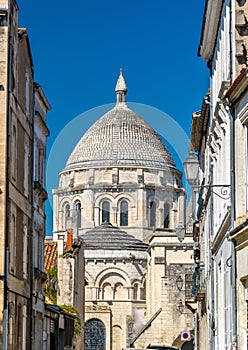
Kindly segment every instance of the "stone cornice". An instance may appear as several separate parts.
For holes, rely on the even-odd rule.
[[[241,98],[245,91],[246,92],[248,88],[248,73],[246,68],[242,68],[241,70],[232,84],[228,89],[223,97],[223,99],[228,99],[230,103],[235,104],[237,100]]]
[[[228,210],[223,220],[217,233],[214,238],[213,242],[212,243],[212,247],[211,247],[214,254],[217,254],[218,250],[221,245],[221,241],[222,243],[226,237],[226,234],[228,229],[230,225],[230,210]]]
[[[220,1],[212,0],[206,0],[202,29],[200,42],[198,50],[198,55],[202,57],[206,62],[210,62],[212,58],[214,51],[218,30],[220,22],[220,17],[221,11],[225,0],[218,0]]]
[[[35,121],[38,127],[42,130],[43,133],[47,138],[50,134],[50,132],[45,122],[42,117],[38,111],[36,111],[35,114]]]

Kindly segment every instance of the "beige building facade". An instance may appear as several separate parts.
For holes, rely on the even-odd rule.
[[[198,349],[247,349],[247,238],[246,220],[247,214],[247,134],[246,121],[247,99],[247,46],[248,42],[247,27],[248,6],[247,1],[230,0],[226,1],[218,1],[206,0],[201,39],[198,54],[205,60],[210,70],[210,90],[203,99],[201,111],[193,114],[192,118],[191,139],[192,151],[196,153],[199,163],[199,172],[195,182],[191,182],[192,188],[197,194],[194,209],[195,270],[194,275],[194,293],[198,306],[196,312],[197,318],[196,329]]]
[[[0,7],[0,113],[1,120],[0,125],[1,142],[0,219],[1,224],[0,243],[0,267],[1,273],[0,286],[0,349],[43,349],[43,328],[44,304],[42,284],[44,280],[42,242],[45,236],[45,217],[44,204],[46,197],[44,178],[46,150],[46,138],[49,133],[46,124],[46,114],[50,106],[40,86],[34,83],[33,65],[28,36],[25,28],[18,28],[18,7],[15,1],[8,1],[0,0]],[[33,164],[38,162],[42,167],[43,181],[37,177],[37,172]],[[43,153],[42,162],[36,153],[35,142],[40,142],[39,148]]]
[[[227,92],[226,97],[233,106],[234,120],[234,138],[233,142],[234,146],[234,169],[235,173],[234,184],[235,188],[234,203],[235,209],[234,226],[230,233],[230,238],[234,243],[235,247],[236,267],[236,319],[237,347],[240,349],[247,349],[248,344],[247,340],[248,332],[247,326],[248,322],[248,267],[247,263],[248,259],[248,219],[247,174],[247,159],[248,155],[247,144],[247,124],[248,98],[247,89],[248,85],[247,72],[247,68],[243,68]]]

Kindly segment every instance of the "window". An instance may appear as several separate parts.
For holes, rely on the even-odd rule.
[[[193,275],[191,274],[186,274],[185,277],[185,296],[187,297],[191,297],[192,295],[193,279]]]
[[[104,201],[102,204],[102,222],[110,222],[110,205],[108,201]]]
[[[38,180],[41,185],[44,186],[44,154],[43,149],[39,149],[39,153],[38,166]]]
[[[26,117],[29,118],[30,114],[30,81],[28,69],[26,69],[25,76],[25,93],[26,101],[25,99],[26,105]]]
[[[153,201],[151,201],[150,204],[150,227],[156,227],[156,203]]]
[[[112,300],[113,298],[113,290],[110,283],[106,282],[102,287],[102,299],[105,300]]]
[[[28,318],[27,313],[27,306],[25,305],[23,305],[23,315],[22,330],[23,330],[22,335],[22,348],[24,349],[26,348],[27,340],[27,316]]]
[[[70,217],[70,207],[69,203],[65,203],[64,208],[64,216],[65,228],[69,228],[68,225],[69,225]]]
[[[114,289],[114,294],[113,298],[116,300],[123,300],[127,299],[127,290],[123,287],[122,283],[119,282],[115,284]]]
[[[133,299],[136,300],[138,299],[138,292],[139,288],[138,283],[135,283],[133,287]]]
[[[29,169],[29,141],[27,136],[25,134],[24,153],[24,192],[25,196],[28,196],[29,194],[29,182],[30,178]]]
[[[16,176],[17,166],[16,167],[17,161],[17,137],[16,128],[17,127],[13,126],[12,137],[12,161],[11,159],[12,167],[12,176],[14,180],[16,180]]]
[[[68,218],[70,217],[70,205],[67,203],[65,206],[65,217]]]
[[[28,254],[28,230],[26,225],[24,226],[23,235],[23,275],[24,279],[27,279],[28,263],[28,258],[27,260]]]
[[[128,226],[128,202],[126,201],[122,201],[120,205],[120,226]]]
[[[78,200],[75,204],[76,216],[77,224],[77,228],[80,228],[81,226],[81,204]]]
[[[170,205],[167,203],[165,203],[164,206],[164,228],[169,228],[169,219],[170,209]]]
[[[39,233],[38,236],[38,266],[39,270],[43,271],[43,266],[44,268],[43,264],[44,258],[44,242],[43,237],[41,233]]]
[[[10,266],[11,272],[15,273],[16,271],[16,243],[15,245],[16,239],[16,218],[14,214],[12,214],[11,219],[11,223],[10,240],[10,249],[9,254]]]
[[[86,322],[85,327],[85,350],[91,350],[95,349],[100,350],[106,350],[106,329],[104,324],[101,320],[97,319],[91,319]]]

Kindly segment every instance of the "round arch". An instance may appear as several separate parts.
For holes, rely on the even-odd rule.
[[[123,269],[108,267],[110,268],[104,269],[102,272],[101,270],[97,276],[96,276],[94,285],[96,286],[100,286],[102,283],[105,277],[106,276],[111,274],[115,274],[120,276],[124,280],[126,285],[124,286],[130,286],[131,284],[130,278],[129,277],[126,272],[122,270]]]
[[[123,337],[123,330],[121,326],[116,324],[112,326],[113,342],[113,350],[118,349],[120,349],[120,341]]]
[[[67,227],[70,222],[71,212],[72,207],[71,206],[71,202],[70,198],[66,197],[60,202],[59,207],[59,222],[61,226],[61,228],[65,229],[69,228]]]
[[[135,204],[135,200],[131,194],[124,192],[126,193],[119,193],[115,199],[116,201],[116,205],[119,205],[120,202],[124,200],[126,200],[131,204],[129,205],[133,205]]]
[[[103,322],[97,318],[93,318],[86,321],[85,326],[85,350],[91,350],[95,349],[100,350],[106,350],[106,328]]]
[[[72,203],[75,203],[76,201],[80,201],[81,205],[83,202],[83,201],[82,197],[78,194],[74,194],[71,198]]]
[[[63,209],[65,203],[68,202],[71,206],[71,198],[67,196],[65,197],[63,197],[59,203],[59,206],[60,210]]]
[[[87,279],[89,285],[93,286],[94,284],[94,279],[92,275],[87,271],[85,269],[85,279]]]
[[[111,204],[111,206],[114,200],[113,196],[110,194],[105,192],[105,193],[98,194],[100,195],[96,197],[95,201],[95,205],[96,207],[101,205],[104,200],[108,200]]]

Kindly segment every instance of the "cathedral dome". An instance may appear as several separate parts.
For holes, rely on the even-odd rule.
[[[79,236],[83,240],[85,245],[85,249],[105,249],[116,250],[120,249],[146,251],[148,247],[148,245],[137,239],[133,236],[128,234],[124,231],[115,226],[110,223],[105,222],[99,226],[89,230]]]
[[[87,167],[116,166],[137,166],[159,168],[175,168],[175,164],[169,152],[158,135],[147,122],[126,106],[126,96],[127,88],[123,76],[121,72],[115,88],[117,99],[116,106],[101,117],[101,118],[92,125],[80,140],[74,149],[67,162],[66,167],[67,170]]]

